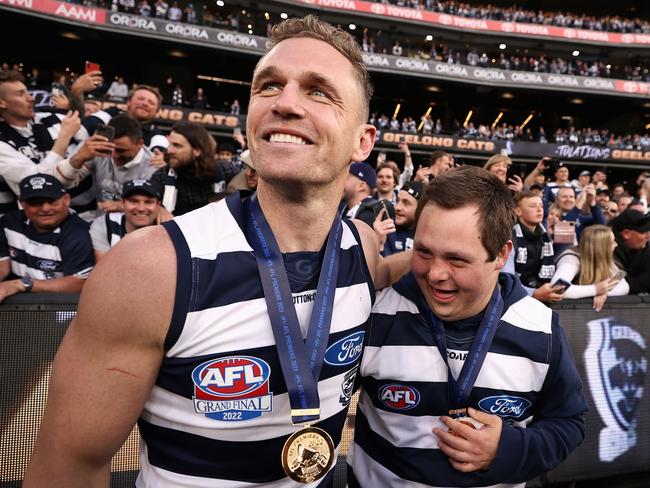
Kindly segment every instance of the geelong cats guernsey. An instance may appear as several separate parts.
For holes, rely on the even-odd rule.
[[[173,242],[177,257],[177,288],[173,314],[165,344],[166,353],[156,382],[139,421],[142,439],[141,472],[136,486],[246,487],[262,485],[266,488],[298,486],[286,476],[280,463],[283,444],[300,427],[292,425],[289,400],[263,293],[256,260],[245,234],[248,205],[237,193],[220,202],[210,204],[164,224]],[[341,260],[327,351],[318,384],[321,416],[315,425],[327,431],[338,446],[353,389],[374,295],[359,237],[353,224],[344,221],[340,248]],[[320,252],[286,253],[284,257],[296,310],[304,339],[312,307],[324,249]],[[332,469],[325,478],[306,486],[329,487],[334,473]]]
[[[377,299],[360,370],[362,390],[357,410],[354,441],[348,458],[348,488],[501,487],[523,487],[525,482],[556,466],[584,440],[584,413],[587,409],[580,379],[570,354],[568,344],[553,312],[540,302],[528,296],[518,280],[512,276],[501,273],[499,279],[504,306],[504,312],[469,398],[469,406],[500,417],[504,420],[497,454],[489,469],[466,473],[456,471],[438,445],[433,427],[447,428],[439,419],[441,415],[448,415],[448,369],[435,343],[427,321],[418,306],[421,296],[411,273],[393,287],[383,290]],[[445,327],[449,368],[456,379],[459,375],[480,319],[478,315]]]

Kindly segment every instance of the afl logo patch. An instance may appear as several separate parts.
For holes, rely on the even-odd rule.
[[[341,339],[332,344],[327,350],[325,356],[325,362],[333,366],[347,366],[357,361],[361,356],[363,349],[363,343],[365,335],[365,331],[359,331]]]
[[[250,420],[261,416],[263,412],[270,412],[272,408],[272,394],[269,390],[270,366],[264,361],[258,358],[247,356],[230,356],[204,362],[195,368],[191,374],[195,393],[193,400],[195,411],[215,420],[230,421]]]
[[[407,410],[413,408],[419,404],[420,400],[420,393],[416,389],[406,385],[390,384],[382,387],[379,391],[379,400],[391,409],[402,410]]]

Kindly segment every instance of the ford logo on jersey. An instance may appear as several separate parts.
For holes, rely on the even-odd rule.
[[[206,361],[195,368],[191,374],[194,385],[194,393],[193,402],[195,411],[215,420],[230,421],[250,420],[261,416],[263,412],[270,412],[272,408],[272,394],[269,390],[270,366],[264,361],[258,358],[247,356],[232,356]]]
[[[404,385],[390,384],[382,387],[379,391],[379,400],[392,409],[403,410],[407,410],[413,408],[419,404],[420,400],[420,393],[414,388]]]
[[[503,417],[518,418],[522,418],[526,410],[531,406],[531,402],[525,398],[505,395],[493,396],[481,399],[478,404],[481,409],[485,412]]]
[[[325,356],[325,363],[335,366],[345,366],[353,363],[359,359],[363,350],[363,343],[365,335],[365,331],[359,331],[343,338],[335,342],[327,349]]]

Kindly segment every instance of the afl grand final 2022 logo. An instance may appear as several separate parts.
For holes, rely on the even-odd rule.
[[[646,340],[633,326],[623,323],[612,316],[588,322],[589,342],[584,354],[585,366],[589,385],[595,406],[601,419],[605,426],[600,432],[598,445],[599,461],[611,462],[635,446],[637,442],[637,415],[644,393],[644,384],[648,366],[646,351]]]

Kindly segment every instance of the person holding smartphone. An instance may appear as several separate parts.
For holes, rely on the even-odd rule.
[[[624,277],[626,273],[618,267],[614,261],[614,252],[618,244],[610,227],[603,225],[592,225],[583,231],[579,245],[570,248],[563,252],[558,258],[555,272],[551,280],[551,285],[557,287],[564,287],[564,298],[580,298],[593,297],[593,307],[596,312],[601,310],[608,296],[617,296],[629,294],[630,287]]]

